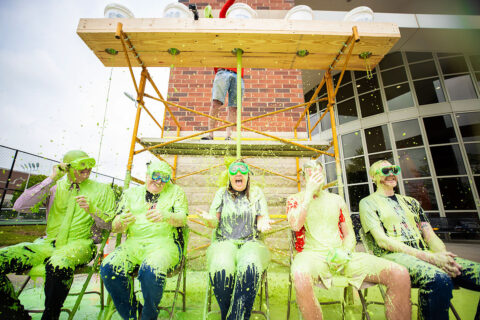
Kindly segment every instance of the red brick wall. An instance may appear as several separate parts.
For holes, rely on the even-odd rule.
[[[299,104],[304,103],[301,74],[301,70],[271,69],[245,69],[244,81],[245,85],[242,118],[256,116]],[[211,103],[211,90],[214,77],[213,68],[176,68],[171,71],[168,93],[170,101],[208,114]],[[249,122],[248,126],[258,130],[272,132],[292,132],[293,138],[293,127],[302,112],[300,108],[291,111]],[[200,131],[207,130],[208,118],[201,116],[172,107],[172,110],[182,126],[182,131]],[[268,1],[254,0],[241,0],[255,9],[289,10],[294,4],[294,0],[272,0]],[[208,4],[212,5],[213,9],[220,9],[226,0],[216,0],[208,2],[179,0],[182,4],[196,3],[198,8],[202,9]],[[166,130],[177,130],[173,120],[167,114],[166,123]],[[219,118],[226,119],[226,108],[220,113]],[[223,124],[218,122],[217,127]],[[300,130],[304,130],[304,124]]]

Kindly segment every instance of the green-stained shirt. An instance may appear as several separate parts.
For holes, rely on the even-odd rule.
[[[185,193],[177,184],[167,183],[158,196],[156,203],[150,203],[146,202],[146,188],[144,185],[130,188],[125,191],[119,205],[120,210],[125,212],[130,211],[135,218],[135,222],[128,227],[127,232],[127,237],[128,241],[144,240],[153,241],[160,240],[173,242],[177,232],[176,228],[167,222],[167,219],[174,215],[176,219],[182,219],[185,221],[188,214],[188,205]],[[156,222],[149,221],[146,217],[147,211],[154,206],[158,210],[164,214],[164,221]]]
[[[359,206],[361,224],[364,231],[367,236],[367,241],[371,242],[372,248],[375,255],[381,255],[389,252],[377,245],[370,232],[372,229],[382,228],[387,236],[417,249],[428,249],[419,228],[420,223],[428,220],[418,201],[411,197],[395,194],[396,201],[391,197],[376,192],[361,200]]]
[[[219,223],[216,230],[216,240],[225,240],[229,239],[246,241],[251,240],[257,237],[256,222],[257,216],[268,216],[268,209],[265,197],[261,189],[256,186],[250,186],[250,191],[249,200],[244,193],[240,193],[235,197],[224,187],[218,190],[210,207],[209,213],[212,218],[216,219],[217,213],[221,214]]]
[[[103,220],[107,222],[112,220],[114,216],[115,206],[115,199],[113,191],[109,185],[101,183],[88,179],[79,184],[79,190],[71,189],[70,191],[71,183],[67,178],[58,181],[56,184],[55,196],[47,218],[47,240],[52,240],[56,239],[58,243],[58,237],[63,227],[68,234],[64,240],[68,243],[75,240],[92,238],[91,228],[94,223],[93,217],[78,205],[75,198],[76,196],[83,195],[87,197],[90,207],[91,214],[95,214]],[[64,221],[71,215],[71,222]]]
[[[304,225],[305,229],[305,241],[304,250],[309,251],[313,251],[327,254],[332,249],[343,248],[343,241],[339,225],[341,213],[345,216],[350,215],[347,206],[343,198],[336,194],[330,193],[324,189],[320,194],[310,201],[306,218]],[[289,208],[297,208],[304,198],[304,190],[290,197],[287,202]]]

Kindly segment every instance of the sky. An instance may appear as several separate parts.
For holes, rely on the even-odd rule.
[[[0,0],[0,128],[0,145],[9,147],[58,160],[69,150],[80,149],[97,159],[99,172],[124,179],[136,109],[134,102],[125,97],[124,92],[134,95],[135,90],[127,68],[106,68],[75,32],[80,18],[103,18],[105,6],[111,1],[77,0]],[[161,17],[165,5],[175,0],[120,0],[116,2],[124,5],[138,18],[150,18]],[[167,92],[169,68],[149,68],[150,74],[165,97]],[[143,111],[141,121],[139,136],[160,137],[161,131]],[[145,163],[152,157],[146,153],[135,157],[132,176],[144,179],[145,174]],[[145,104],[160,122],[163,118],[163,104],[147,99]],[[11,160],[0,154],[0,167],[6,167]],[[138,81],[141,69],[135,68],[135,75]],[[41,172],[49,172],[51,168],[41,168]],[[153,94],[153,90],[146,91]]]

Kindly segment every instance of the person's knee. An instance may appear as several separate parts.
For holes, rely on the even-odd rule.
[[[116,276],[120,275],[119,274],[114,265],[107,263],[102,263],[102,264],[100,267],[100,275],[103,281],[105,282],[109,282],[110,280],[114,280]]]
[[[449,275],[443,272],[436,272],[429,280],[426,286],[429,289],[434,292],[452,292],[453,288],[454,287],[453,282]]]
[[[408,289],[409,290],[411,286],[410,277],[407,268],[404,267],[399,265],[395,265],[397,266],[393,266],[389,269],[388,274],[386,277],[387,281],[387,286],[396,286],[401,287],[407,290]]]
[[[300,292],[305,293],[313,290],[313,283],[310,274],[303,272],[298,271],[293,273],[293,279],[295,287],[297,292]]]

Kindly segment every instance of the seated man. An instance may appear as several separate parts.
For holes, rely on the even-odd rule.
[[[420,310],[422,319],[448,319],[449,302],[452,297],[453,283],[472,290],[480,291],[480,264],[457,257],[452,253],[447,251],[443,242],[437,237],[429,223],[418,201],[410,197],[395,194],[394,189],[397,185],[397,176],[400,172],[400,166],[393,166],[387,161],[382,160],[374,163],[369,170],[369,174],[377,187],[376,192],[360,201],[360,216],[362,225],[368,239],[372,242],[374,254],[395,262],[407,267],[411,278],[412,286],[420,289],[419,294]],[[480,315],[477,307],[477,317]]]
[[[23,243],[0,249],[0,315],[0,319],[31,319],[16,296],[13,286],[6,275],[12,272],[19,272],[33,268],[30,273],[34,276],[45,273],[45,309],[42,319],[58,319],[63,305],[73,281],[75,266],[86,264],[95,256],[96,248],[92,239],[92,226],[108,227],[108,223],[113,217],[115,202],[114,194],[110,186],[89,179],[90,171],[95,165],[95,160],[82,151],[76,150],[66,153],[61,164],[54,166],[52,175],[36,186],[25,191],[15,202],[14,209],[20,212],[27,212],[45,201],[47,209],[47,217],[46,238],[38,239],[31,243]],[[59,179],[67,172],[67,179]]]
[[[137,302],[135,296],[131,291],[131,282],[128,276],[139,266],[138,275],[144,299],[144,304],[142,312],[142,319],[156,319],[158,314],[157,307],[161,300],[166,279],[167,272],[174,269],[181,259],[183,254],[183,236],[179,227],[185,226],[188,210],[187,200],[183,189],[171,182],[172,170],[166,162],[155,161],[147,164],[147,175],[145,185],[130,188],[125,191],[119,205],[120,214],[116,216],[112,224],[112,231],[121,233],[126,232],[128,237],[125,242],[114,250],[102,263],[100,271],[106,287],[110,294],[118,312],[123,319],[137,319]]]
[[[326,289],[338,285],[345,286],[349,284],[358,289],[364,280],[385,285],[387,289],[385,304],[386,319],[411,319],[410,294],[410,283],[407,270],[399,265],[363,252],[354,252],[356,240],[349,212],[345,202],[341,197],[322,189],[325,179],[325,174],[322,166],[318,161],[310,160],[303,165],[302,173],[306,180],[306,190],[290,197],[287,201],[287,210],[288,220],[293,230],[298,231],[305,227],[305,237],[303,250],[295,256],[291,269],[296,291],[297,303],[302,314],[305,319],[322,319],[322,314],[320,306],[314,295],[313,282],[321,281]]]

